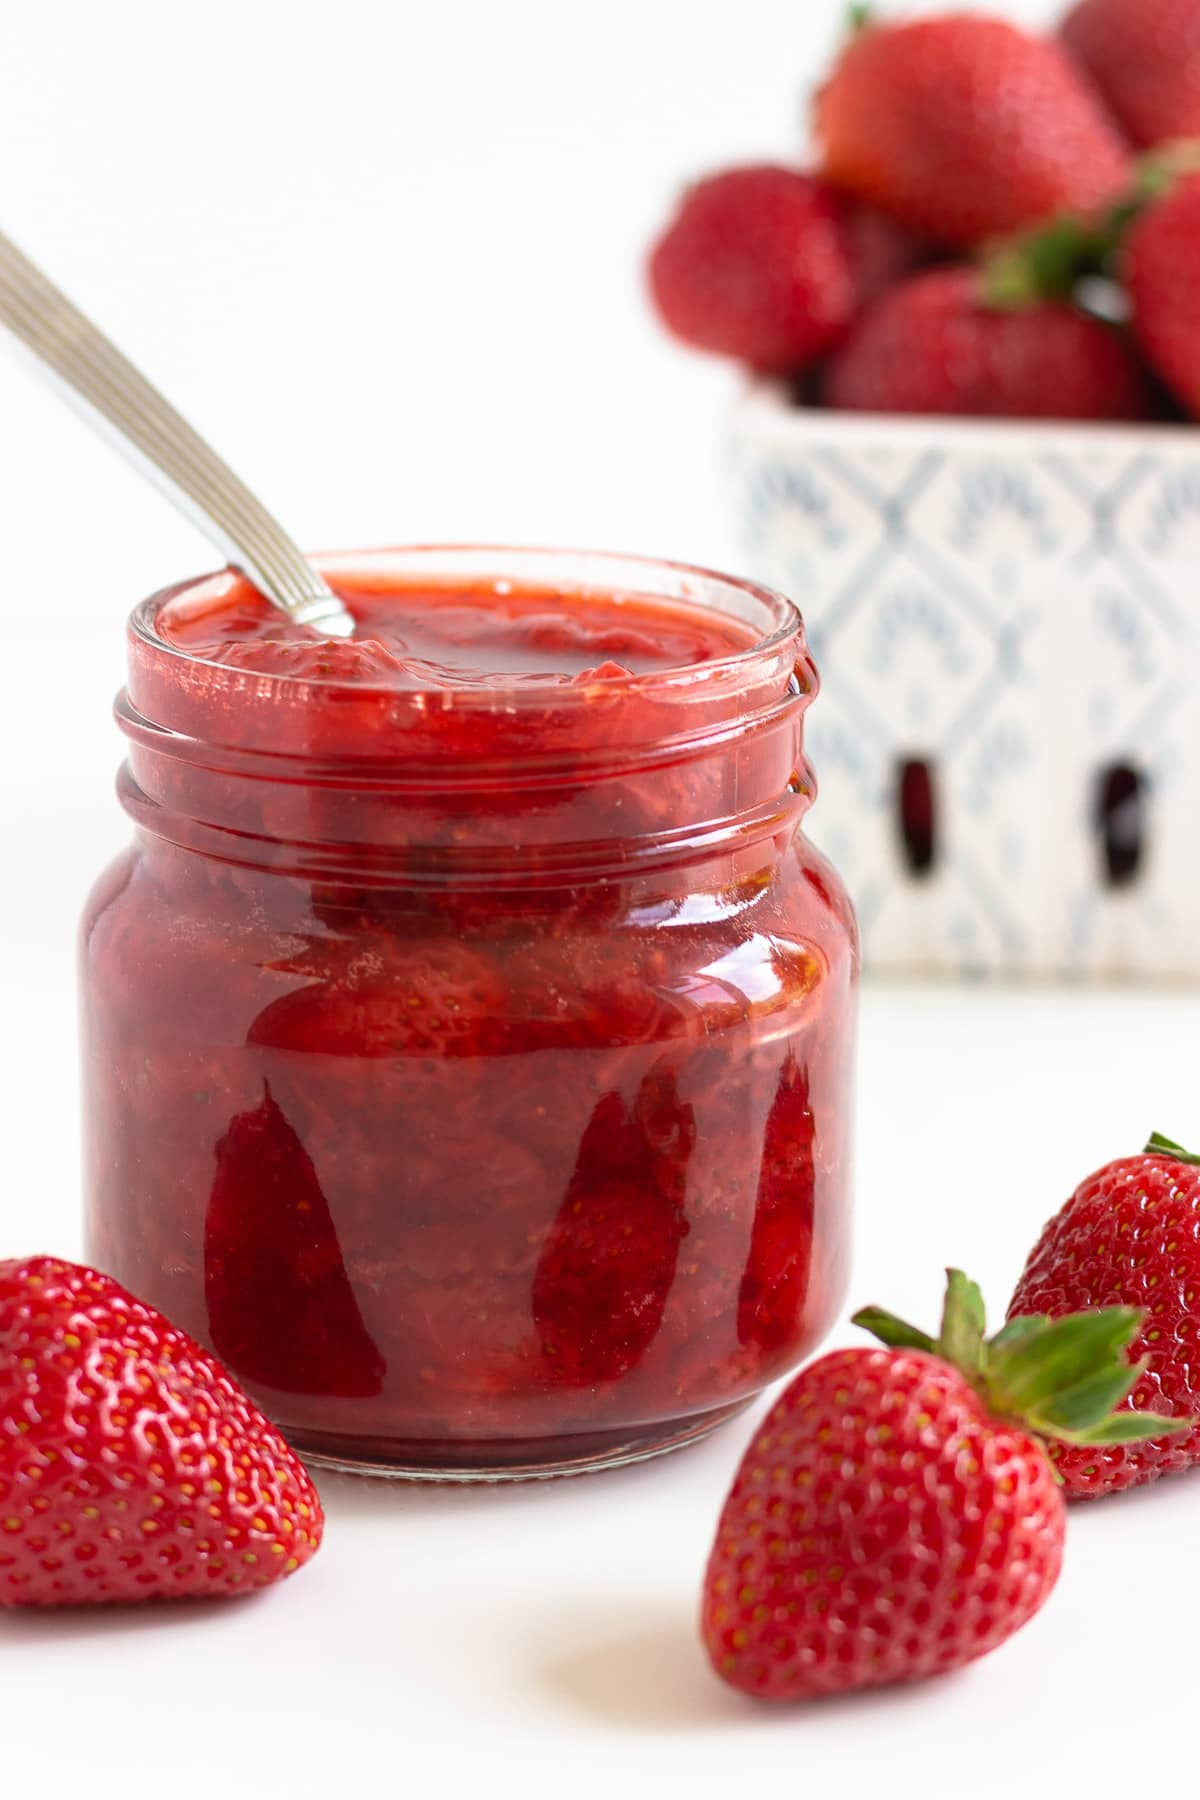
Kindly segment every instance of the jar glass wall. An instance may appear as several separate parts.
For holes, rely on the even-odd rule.
[[[349,1468],[479,1479],[590,1467],[655,1453],[703,1434],[797,1362],[829,1326],[844,1292],[848,1227],[855,936],[838,879],[799,830],[813,787],[801,748],[801,717],[816,685],[794,609],[763,589],[673,565],[566,553],[426,548],[329,559],[324,570],[347,597],[436,581],[715,608],[749,627],[746,648],[695,666],[549,687],[532,683],[431,691],[227,666],[184,653],[159,630],[163,608],[221,606],[238,585],[229,575],[154,598],[131,619],[129,684],[117,707],[129,754],[118,785],[136,840],[93,890],[82,937],[89,1256],[214,1350],[307,1456]]]

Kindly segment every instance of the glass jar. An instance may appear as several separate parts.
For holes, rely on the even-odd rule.
[[[229,573],[150,599],[130,619],[128,684],[116,707],[129,750],[118,784],[136,839],[94,888],[82,929],[88,1255],[214,1350],[307,1457],[336,1467],[440,1479],[491,1479],[586,1469],[651,1455],[697,1439],[798,1362],[829,1326],[845,1292],[856,934],[843,888],[798,829],[813,794],[800,725],[816,683],[795,608],[767,590],[679,565],[572,553],[421,548],[327,559],[324,572],[343,591],[480,580],[716,608],[752,627],[751,647],[704,664],[609,680],[415,692],[229,667],[180,652],[155,629],[166,602],[207,604],[237,584]]]

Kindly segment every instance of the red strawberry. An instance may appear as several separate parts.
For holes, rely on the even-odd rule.
[[[276,1582],[308,1561],[320,1544],[324,1520],[318,1495],[298,1458],[214,1359],[158,1313],[102,1273],[50,1258],[0,1262],[0,1606],[46,1606],[244,1593]]]
[[[985,278],[975,271],[957,267],[929,270],[891,291],[866,312],[826,371],[822,398],[833,408],[893,413],[1102,420],[1145,418],[1152,409],[1146,382],[1117,330],[1063,302],[1044,302],[1018,307],[988,305]]]
[[[873,1308],[856,1318],[891,1347],[837,1351],[818,1360],[789,1385],[746,1452],[722,1514],[703,1589],[702,1633],[714,1667],[733,1686],[765,1699],[794,1700],[943,1673],[993,1650],[1027,1622],[1048,1598],[1059,1573],[1065,1521],[1063,1498],[1041,1440],[1060,1436],[1096,1444],[1162,1422],[1109,1413],[1136,1378],[1123,1353],[1140,1315],[1123,1307],[1058,1321],[1018,1322],[986,1343],[980,1290],[951,1270],[940,1337],[935,1339]]]
[[[932,258],[928,247],[890,215],[858,201],[848,194],[838,194],[843,220],[843,233],[854,282],[856,313]]]
[[[1119,133],[1088,84],[1058,44],[1025,34],[1002,20],[958,14],[894,25],[867,24],[854,35],[817,100],[816,129],[824,151],[824,171],[834,183],[893,213],[914,232],[953,245],[970,246],[1061,210],[1093,208],[1120,193],[1129,178],[1128,158]]]
[[[1089,74],[1134,143],[1145,146],[1200,135],[1200,0],[1080,0],[1062,25],[1062,36],[1070,52]]]
[[[663,321],[674,334],[691,345],[735,358],[764,371],[798,372],[824,353],[844,332],[856,309],[856,289],[839,202],[821,182],[783,167],[764,165],[733,169],[697,183],[684,196],[677,214],[652,250],[648,270],[652,294]]]
[[[1156,1409],[1189,1420],[1190,1429],[1180,1434],[1133,1444],[1117,1444],[1097,1450],[1057,1445],[1051,1452],[1070,1495],[1096,1498],[1200,1463],[1200,1174],[1199,1160],[1156,1135],[1142,1155],[1112,1162],[1085,1180],[1044,1230],[1025,1267],[1010,1306],[1010,1319],[1036,1313],[1056,1317],[1083,1307],[1123,1304],[1145,1308],[1144,1324],[1131,1345],[1131,1355],[1144,1359],[1125,1405]]]
[[[1193,416],[1200,418],[1200,172],[1181,176],[1160,199],[1154,200],[1133,221],[1125,240],[1119,267],[1131,301],[1133,333],[1150,363],[1174,394]]]

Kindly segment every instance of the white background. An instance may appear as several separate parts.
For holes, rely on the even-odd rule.
[[[0,222],[131,351],[311,546],[445,538],[573,542],[721,561],[728,555],[717,445],[731,375],[666,344],[647,315],[637,266],[645,242],[685,177],[729,158],[788,155],[800,136],[801,92],[837,32],[842,0],[474,0],[57,4],[8,9],[0,45]],[[479,1792],[749,1791],[865,1793],[885,1777],[898,1798],[960,1785],[981,1799],[1106,1777],[1111,1792],[1145,1765],[1143,1728],[1114,1698],[1115,1679],[1153,1678],[1157,1721],[1187,1720],[1194,1683],[1189,1631],[1200,1575],[1190,1482],[1074,1514],[1066,1574],[1046,1614],[989,1663],[934,1688],[768,1716],[710,1678],[694,1637],[695,1598],[713,1520],[751,1422],[742,1421],[686,1457],[558,1487],[458,1493],[327,1482],[328,1545],[309,1572],[258,1602],[208,1609],[0,1619],[0,1762],[5,1790],[98,1795]],[[78,1251],[72,930],[83,892],[126,831],[111,792],[119,745],[107,711],[120,677],[123,615],[146,591],[211,562],[205,545],[13,363],[0,359],[0,478],[7,675],[0,690],[0,1122],[5,1130],[0,1252]],[[857,1300],[882,1299],[933,1321],[941,1265],[959,1260],[982,1279],[999,1311],[1037,1227],[1089,1167],[1136,1146],[1150,1126],[1198,1138],[1194,997],[1128,992],[879,989],[864,996]]]

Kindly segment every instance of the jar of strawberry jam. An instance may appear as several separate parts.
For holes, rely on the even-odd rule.
[[[322,566],[358,621],[350,641],[292,626],[230,573],[176,588],[141,605],[129,622],[129,680],[116,711],[129,748],[118,786],[136,838],[94,889],[82,947],[89,1256],[216,1351],[307,1457],[336,1467],[449,1480],[575,1471],[644,1457],[697,1439],[796,1363],[832,1322],[846,1277],[856,942],[851,910],[836,877],[799,831],[813,793],[800,727],[816,683],[794,607],[754,585],[663,562],[537,551],[426,548],[332,558]]]

